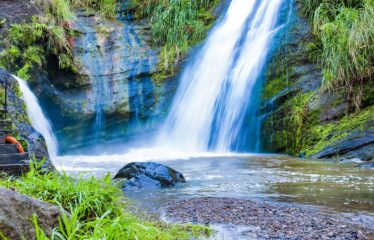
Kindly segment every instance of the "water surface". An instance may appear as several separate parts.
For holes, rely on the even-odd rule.
[[[157,160],[183,173],[187,180],[187,184],[181,184],[175,187],[154,191],[127,192],[126,195],[135,201],[141,207],[152,213],[158,213],[168,201],[199,197],[231,197],[279,203],[293,204],[321,208],[326,212],[343,214],[356,222],[368,225],[374,220],[374,170],[356,167],[361,163],[340,163],[324,161],[307,161],[280,155],[268,155],[228,154],[221,156],[217,154],[206,154],[202,156],[183,157],[183,154],[169,153],[165,155],[164,161],[161,153],[152,153]],[[73,174],[85,172],[90,175],[102,175],[108,172],[114,174],[127,163],[133,161],[145,161],[152,160],[150,154],[145,150],[121,155],[101,157],[94,161],[90,161],[96,157],[82,157],[70,160],[64,158],[64,164],[59,166]],[[172,159],[173,155],[176,159]]]

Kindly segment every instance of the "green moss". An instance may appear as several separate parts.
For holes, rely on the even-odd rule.
[[[262,95],[262,101],[270,99],[275,96],[284,89],[288,87],[290,84],[288,80],[285,75],[281,75],[283,76],[274,79],[267,83],[266,84],[263,90]]]
[[[305,127],[307,126],[309,109],[308,111],[308,104],[310,100],[314,93],[309,92],[307,93],[301,93],[290,99],[289,99],[281,109],[283,118],[278,122],[276,124],[281,126],[281,129],[275,131],[274,136],[274,144],[278,147],[276,148],[282,149],[286,152],[291,154],[295,154],[299,153],[305,143],[304,134]]]
[[[309,156],[317,153],[341,139],[347,136],[349,132],[354,131],[360,131],[364,130],[365,126],[369,121],[373,121],[374,111],[374,106],[372,106],[359,112],[354,114],[348,115],[333,123],[322,125],[315,125],[311,127],[308,131],[308,136],[307,143],[301,151],[302,152]],[[373,126],[370,128],[374,128]]]
[[[270,117],[265,124],[265,131],[273,134],[269,144],[273,146],[273,149],[295,155],[303,154],[307,157],[317,153],[345,137],[352,131],[362,131],[367,126],[369,121],[372,121],[374,114],[374,105],[354,114],[348,115],[336,121],[325,124],[321,123],[319,118],[320,112],[320,108],[312,111],[308,105],[311,101],[318,96],[311,93],[299,94],[287,101],[277,113]]]

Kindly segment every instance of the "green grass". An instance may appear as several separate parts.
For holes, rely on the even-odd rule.
[[[94,9],[95,10],[102,16],[109,19],[114,19],[116,18],[116,14],[117,0],[54,0],[57,1],[63,1],[68,3],[73,9],[78,8]]]
[[[219,1],[215,0],[171,0],[167,1],[161,0],[131,0],[129,9],[135,11],[135,16],[139,18],[148,17],[150,21],[152,38],[153,45],[161,46],[160,59],[158,67],[160,72],[156,78],[160,81],[170,76],[174,75],[175,62],[188,52],[189,48],[201,41],[210,27],[214,19],[212,12],[214,8]]]
[[[304,13],[312,20],[313,24],[314,32],[317,37],[317,44],[320,49],[319,54],[320,63],[323,68],[323,77],[324,75],[323,89],[330,91],[343,91],[351,109],[358,110],[363,107],[363,99],[365,99],[365,87],[374,85],[374,20],[374,1],[370,0],[308,0],[302,3]]]
[[[46,236],[43,230],[38,227],[38,220],[35,216],[33,220],[36,230],[36,239],[40,240],[49,239],[121,239],[191,239],[191,238],[210,234],[210,230],[206,227],[195,225],[174,225],[140,219],[127,211],[128,200],[123,195],[118,186],[112,182],[109,174],[101,180],[93,177],[86,179],[80,178],[74,179],[64,174],[60,174],[53,172],[42,174],[39,170],[40,164],[33,163],[30,172],[19,179],[9,178],[4,177],[0,178],[0,186],[14,189],[21,193],[40,200],[61,206],[68,214],[62,214],[59,220],[59,226],[54,229],[51,236]]]
[[[47,1],[40,1],[39,4],[44,10],[48,19],[56,21],[56,24],[62,23],[62,22],[71,20],[75,17],[74,12],[75,9],[80,8],[91,9],[98,13],[102,16],[109,19],[114,19],[116,16],[116,8],[117,0],[51,0]]]

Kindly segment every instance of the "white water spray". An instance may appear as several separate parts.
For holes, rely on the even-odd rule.
[[[211,33],[201,51],[183,73],[180,86],[178,90],[169,115],[160,134],[158,145],[166,145],[171,148],[180,149],[191,152],[213,150],[220,152],[230,151],[238,139],[249,101],[257,96],[254,92],[254,88],[266,60],[270,42],[277,31],[276,25],[279,13],[283,0],[233,0],[230,5],[224,18]],[[252,130],[257,132],[257,128]]]
[[[17,80],[21,91],[23,95],[23,100],[25,101],[27,109],[27,113],[31,121],[31,123],[35,130],[39,132],[44,138],[47,144],[49,154],[52,159],[57,156],[58,148],[57,142],[52,130],[51,126],[48,120],[44,114],[35,95],[32,92],[25,81],[16,76],[12,76]]]

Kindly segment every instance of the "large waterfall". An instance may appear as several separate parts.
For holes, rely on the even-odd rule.
[[[280,13],[287,0],[232,0],[225,14],[211,31],[206,41],[198,50],[182,73],[179,86],[168,116],[156,137],[156,141],[143,142],[135,148],[127,142],[118,142],[114,145],[100,147],[100,156],[92,155],[59,156],[54,159],[56,168],[72,171],[93,171],[93,164],[98,172],[110,168],[113,173],[126,162],[136,161],[178,159],[183,159],[200,156],[222,156],[236,150],[243,150],[240,145],[245,145],[244,151],[256,151],[259,140],[259,132],[258,101],[262,74],[271,49],[272,41],[284,24],[279,23]],[[33,126],[45,137],[51,155],[57,156],[57,144],[49,123],[43,114],[37,100],[23,80],[18,79],[25,98]],[[101,104],[102,99],[97,96],[97,104]]]
[[[52,158],[56,157],[58,152],[58,147],[56,139],[52,131],[51,125],[46,117],[43,112],[36,97],[29,88],[26,82],[16,76],[12,76],[17,80],[21,91],[23,95],[23,98],[26,104],[27,109],[27,113],[31,121],[32,126],[45,138],[48,148],[49,153]]]
[[[169,115],[162,130],[159,143],[166,144],[170,147],[194,152],[210,150],[223,152],[236,149],[240,143],[240,134],[245,116],[249,114],[255,115],[257,112],[248,112],[248,108],[251,108],[251,102],[256,102],[256,83],[259,78],[269,50],[270,41],[280,27],[277,27],[278,17],[283,1],[279,0],[233,0],[221,22],[213,29],[201,50],[183,72],[180,86],[178,90]],[[251,128],[247,130],[252,137],[252,146],[256,145],[259,126],[253,122]]]

